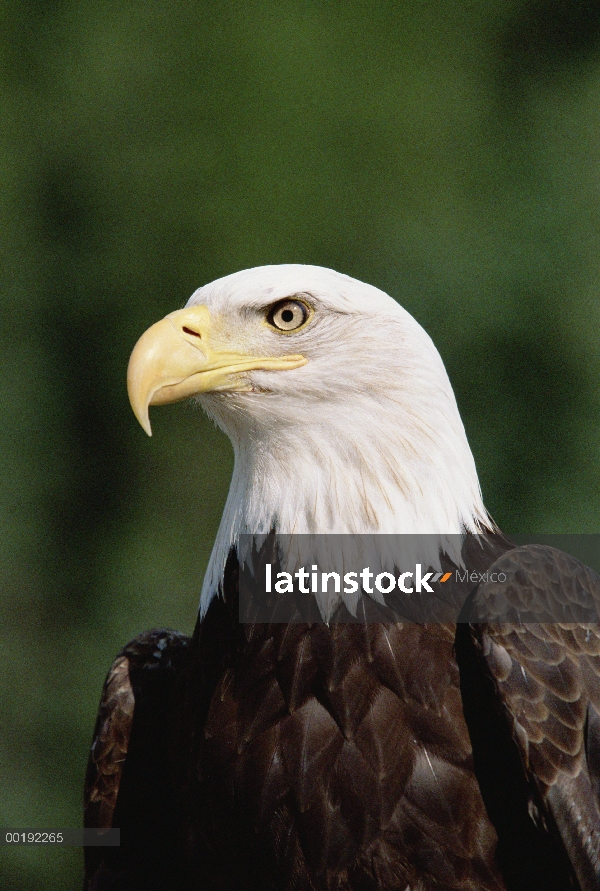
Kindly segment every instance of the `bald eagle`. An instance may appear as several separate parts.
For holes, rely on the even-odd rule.
[[[85,782],[85,826],[121,828],[120,848],[87,848],[85,889],[252,891],[522,891],[600,888],[600,631],[592,613],[572,620],[572,605],[600,601],[600,579],[576,561],[547,547],[516,548],[496,529],[483,504],[475,466],[443,361],[423,328],[387,294],[347,276],[314,266],[282,265],[237,272],[196,290],[186,306],[151,327],[138,341],[129,363],[128,384],[132,407],[143,428],[151,434],[148,407],[194,397],[230,438],[235,459],[230,490],[202,588],[198,621],[192,639],[166,629],[146,632],[126,645],[116,657],[104,685]],[[468,565],[480,572],[480,584],[461,598],[462,614],[425,622],[388,614],[369,589],[314,598],[315,610],[307,621],[270,620],[240,622],[240,580],[279,535],[351,535],[381,543],[391,535],[419,534],[436,552],[421,555],[425,567]],[[523,624],[522,611],[549,590],[561,609],[562,624]],[[493,607],[503,598],[502,622],[493,623]],[[355,621],[365,603],[376,620]],[[499,585],[498,566],[510,574],[511,585]],[[242,559],[240,541],[249,537],[253,545]]]

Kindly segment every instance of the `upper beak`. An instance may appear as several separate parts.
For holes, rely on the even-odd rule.
[[[211,347],[211,316],[207,306],[193,306],[172,313],[149,328],[138,341],[130,357],[127,375],[128,395],[135,415],[147,434],[151,435],[148,406],[176,402],[196,394],[218,390],[240,391],[252,389],[241,375],[243,371],[293,369],[305,364],[307,360],[301,354],[278,357],[258,357]]]

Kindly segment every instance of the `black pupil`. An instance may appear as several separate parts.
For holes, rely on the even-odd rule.
[[[283,321],[287,323],[292,322],[294,318],[294,314],[292,310],[290,309],[286,309],[282,311],[281,315],[282,321]]]

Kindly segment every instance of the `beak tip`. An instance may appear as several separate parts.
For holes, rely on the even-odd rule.
[[[143,403],[140,405],[137,404],[137,400],[133,399],[130,393],[130,403],[135,417],[146,434],[150,437],[152,436],[152,431],[149,416],[149,405]]]
[[[140,381],[137,374],[135,374],[136,368],[131,359],[130,361],[127,377],[127,388],[130,404],[134,414],[139,423],[148,436],[152,436],[152,432],[149,417],[149,407],[151,395],[146,392],[147,388],[144,381]]]
[[[152,436],[152,431],[147,408],[146,407],[146,411],[142,414],[135,413],[138,421],[146,434],[150,437]]]

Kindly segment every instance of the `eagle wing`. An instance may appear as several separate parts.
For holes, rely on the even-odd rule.
[[[172,697],[176,682],[184,666],[189,639],[177,632],[156,629],[141,634],[126,645],[115,658],[104,683],[87,768],[84,791],[84,826],[90,828],[121,828],[121,843],[119,847],[88,847],[85,851],[85,891],[101,891],[105,888],[124,887],[135,889],[144,887],[144,873],[150,870],[157,851],[167,843],[167,836],[162,832],[169,808],[169,781],[167,763],[168,730]]]
[[[124,648],[115,659],[106,678],[102,692],[87,768],[84,790],[84,826],[102,829],[111,828],[131,733],[135,702],[129,675],[129,659]]]
[[[507,552],[490,569],[487,580],[472,593],[469,604],[471,624],[458,623],[456,645],[464,710],[473,747],[476,772],[486,807],[499,836],[498,857],[509,891],[576,888],[586,891],[600,888],[600,624],[600,577],[575,559],[550,547],[526,546]],[[503,572],[507,581],[496,581]]]

